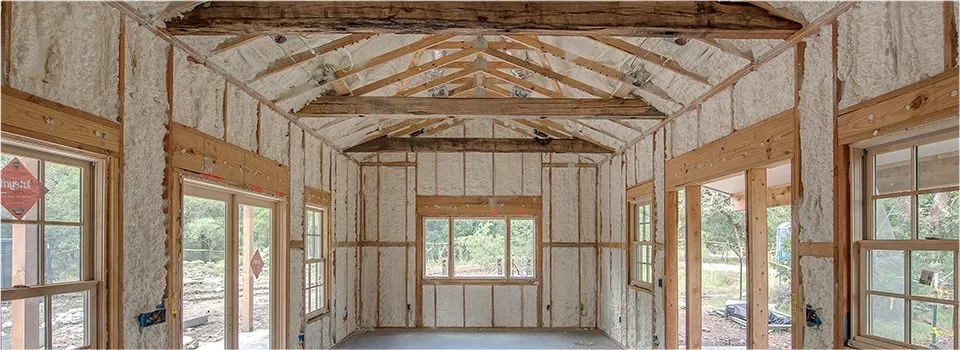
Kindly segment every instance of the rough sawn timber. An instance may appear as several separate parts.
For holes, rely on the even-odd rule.
[[[641,99],[583,99],[561,98],[542,99],[536,98],[508,98],[498,99],[468,98],[395,97],[325,96],[317,99],[306,106],[296,114],[300,117],[358,116],[369,116],[399,118],[422,118],[427,116],[446,117],[453,115],[464,118],[477,117],[516,118],[527,118],[541,116],[556,119],[594,119],[598,118],[621,119],[661,119],[666,116]]]
[[[802,28],[801,24],[772,15],[766,10],[748,3],[693,1],[679,2],[531,2],[507,1],[473,2],[460,1],[442,2],[407,1],[395,2],[211,2],[166,22],[166,28],[174,35],[272,34],[286,33],[349,32],[400,33],[476,35],[478,29],[489,35],[501,34],[642,36],[655,37],[766,38],[784,39]]]
[[[550,153],[613,153],[612,149],[606,148],[581,139],[550,139],[546,140],[526,139],[463,138],[394,138],[383,137],[348,148],[345,152],[487,152],[510,153],[533,153],[537,152]]]

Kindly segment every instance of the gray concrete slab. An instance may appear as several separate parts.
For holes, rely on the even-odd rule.
[[[472,330],[442,329],[380,329],[355,335],[335,347],[341,349],[619,349],[618,344],[598,330],[562,330],[540,329],[494,329]]]

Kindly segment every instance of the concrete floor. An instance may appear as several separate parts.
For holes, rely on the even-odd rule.
[[[617,344],[598,330],[560,330],[538,329],[508,329],[504,330],[488,329],[481,330],[423,329],[391,329],[389,330],[377,330],[355,335],[334,347],[340,349],[620,349]]]

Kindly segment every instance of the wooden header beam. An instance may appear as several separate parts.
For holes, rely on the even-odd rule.
[[[586,35],[665,37],[699,37],[753,39],[761,38],[783,39],[802,28],[801,24],[774,15],[762,8],[746,3],[702,1],[668,2],[554,2],[542,1],[522,2],[506,1],[474,2],[462,1],[440,2],[415,1],[327,2],[259,2],[220,1],[196,8],[166,22],[166,27],[173,35],[199,35],[358,32],[416,34],[440,33],[475,36],[478,30],[490,35],[505,34],[555,35],[579,36]]]
[[[348,148],[346,152],[488,152],[511,153],[535,152],[552,153],[613,153],[612,149],[606,148],[581,139],[549,139],[545,140],[527,139],[462,138],[390,138],[383,137]]]
[[[328,96],[318,98],[299,111],[297,115],[301,117],[355,116],[400,118],[445,117],[453,115],[465,117],[527,118],[536,117],[547,117],[557,119],[661,119],[666,116],[641,99],[581,99],[559,98],[554,99],[524,98],[511,98],[494,100],[479,98],[461,98],[457,99],[420,97],[386,97]]]

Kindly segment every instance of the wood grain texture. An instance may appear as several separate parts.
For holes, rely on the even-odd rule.
[[[85,112],[4,86],[0,100],[0,121],[3,130],[29,137],[62,144],[69,146],[111,155],[119,154],[121,150],[121,127],[119,123],[113,122],[89,113]]]
[[[747,306],[747,348],[752,349],[767,349],[769,344],[768,333],[768,292],[767,227],[767,185],[765,168],[754,168],[746,170],[746,186],[747,264],[746,292]]]
[[[453,115],[464,118],[490,117],[503,118],[525,118],[545,116],[555,119],[659,119],[665,116],[641,99],[569,99],[510,98],[505,99],[465,98],[452,99],[448,98],[375,96],[363,97],[325,96],[315,100],[295,114],[302,117],[356,116],[402,118],[447,117]]]
[[[488,152],[511,153],[533,152],[554,153],[612,153],[612,150],[581,139],[551,139],[547,140],[525,139],[464,138],[391,138],[383,137],[348,148],[345,152]]]
[[[665,193],[664,238],[664,282],[663,291],[665,298],[664,307],[665,335],[664,344],[666,349],[678,349],[679,321],[679,304],[678,300],[679,294],[678,245],[678,191],[668,191]]]
[[[701,186],[686,186],[685,190],[686,266],[686,298],[687,302],[686,315],[686,343],[688,349],[700,349],[702,340],[702,302],[701,298],[702,294],[701,280],[702,272],[702,261],[701,248],[702,244],[701,227]]]
[[[474,2],[462,1],[440,2],[411,1],[381,2],[212,2],[209,6],[197,7],[180,17],[169,20],[165,25],[171,33],[177,35],[266,34],[289,33],[344,32],[401,33],[476,35],[479,29],[488,34],[581,35],[585,33],[614,36],[696,37],[733,38],[784,38],[802,28],[801,24],[775,16],[763,9],[750,4],[699,1],[679,2],[518,2],[506,1]]]
[[[668,189],[691,184],[698,184],[745,169],[762,166],[779,161],[790,159],[793,153],[795,125],[794,126],[795,110],[791,108],[774,116],[731,134],[721,139],[667,161],[665,167],[666,174],[670,174],[665,181]]]
[[[837,120],[838,141],[840,145],[846,145],[873,137],[882,135],[957,114],[958,110],[958,69],[951,69],[912,85],[850,107],[840,114]]]

